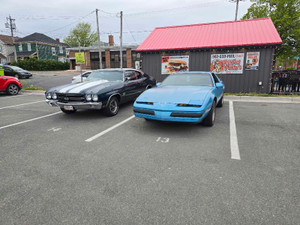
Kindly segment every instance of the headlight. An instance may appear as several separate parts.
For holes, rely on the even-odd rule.
[[[87,101],[91,101],[92,97],[90,94],[88,94],[85,96]]]
[[[92,95],[92,100],[96,102],[97,100],[98,102],[98,95]]]
[[[51,99],[52,98],[51,93],[47,93],[46,96],[47,99]]]
[[[57,98],[57,97],[56,93],[54,93],[53,92],[52,97],[55,101]]]

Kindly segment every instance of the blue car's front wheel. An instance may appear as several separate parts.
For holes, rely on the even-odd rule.
[[[216,105],[215,100],[212,105],[211,109],[209,113],[203,121],[203,124],[206,126],[210,126],[210,127],[214,125],[216,113]]]

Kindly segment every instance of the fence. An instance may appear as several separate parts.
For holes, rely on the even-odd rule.
[[[272,81],[271,89],[271,93],[287,94],[291,93],[296,94],[300,94],[300,71],[291,71],[286,70],[282,71],[273,71],[272,73],[272,77],[271,81]]]

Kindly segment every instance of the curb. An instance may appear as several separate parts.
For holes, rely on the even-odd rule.
[[[257,102],[282,103],[300,103],[300,97],[267,97],[249,96],[225,96],[225,100],[230,101],[250,102]]]

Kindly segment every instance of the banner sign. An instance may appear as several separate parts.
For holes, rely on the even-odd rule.
[[[85,64],[85,59],[84,52],[77,52],[79,53],[75,53],[76,63],[77,64]]]
[[[189,56],[183,55],[185,56],[162,56],[161,63],[162,64],[161,71],[162,74],[170,74],[181,71],[189,71]]]
[[[260,52],[247,52],[246,65],[245,69],[248,70],[258,70],[259,64],[259,62]]]
[[[226,54],[212,54],[211,57],[211,66],[210,71],[211,71],[217,74],[241,74],[243,73],[244,53],[230,53]]]

